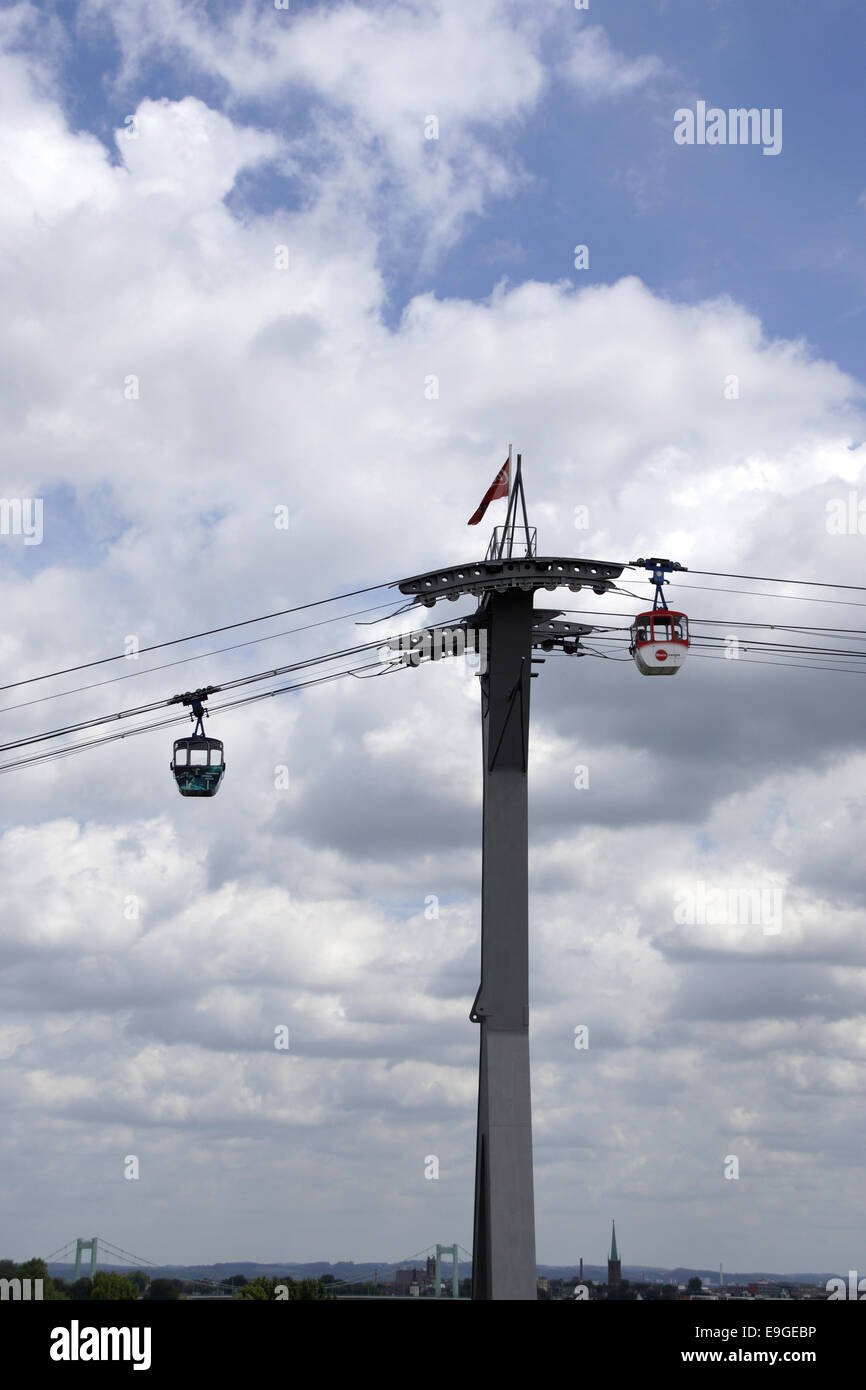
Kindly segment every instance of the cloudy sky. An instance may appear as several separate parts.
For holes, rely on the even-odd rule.
[[[624,1263],[843,1272],[862,1264],[866,967],[861,659],[751,649],[755,639],[860,652],[866,592],[712,577],[712,573],[863,584],[866,173],[861,143],[864,16],[851,0],[754,5],[745,0],[644,0],[325,3],[45,2],[0,11],[0,276],[4,743],[361,644],[418,623],[389,588],[42,681],[30,679],[478,557],[504,504],[470,532],[465,523],[514,442],[541,551],[620,561],[664,553],[699,572],[670,587],[699,639],[677,680],[645,683],[615,632],[580,660],[552,656],[533,689],[530,794],[532,1060],[538,1261],[602,1261],[614,1216]],[[210,717],[229,768],[216,800],[182,800],[168,771],[173,726],[3,774],[0,1054],[3,1255],[22,1259],[94,1233],[153,1261],[403,1259],[437,1241],[471,1246],[478,1030],[467,1018],[478,982],[481,782],[478,682],[461,662],[332,682]],[[676,111],[765,109],[782,146],[676,142]],[[651,594],[639,571],[625,571],[622,596],[544,594],[544,604],[620,630]],[[749,889],[781,907],[768,926],[727,908]],[[5,762],[105,730],[1,754]],[[713,893],[725,910],[687,913]]]

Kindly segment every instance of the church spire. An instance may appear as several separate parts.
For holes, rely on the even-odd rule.
[[[610,1255],[608,1261],[608,1285],[615,1285],[621,1283],[621,1262],[616,1241],[615,1222],[612,1222],[612,1238]]]

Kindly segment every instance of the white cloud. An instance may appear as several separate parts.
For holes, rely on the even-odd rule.
[[[563,72],[581,94],[591,99],[621,96],[635,91],[645,86],[664,72],[664,63],[655,55],[649,54],[630,59],[612,45],[605,29],[599,25],[590,25],[579,30],[574,39],[571,51],[563,65]]]
[[[538,22],[525,15],[515,27],[508,12],[491,0],[469,7],[446,0],[435,3],[387,4],[366,9],[351,3],[297,14],[249,4],[214,23],[181,0],[148,0],[142,5],[122,9],[93,0],[85,13],[113,25],[125,58],[119,89],[132,82],[155,52],[224,82],[231,101],[261,102],[275,120],[287,101],[295,117],[287,129],[288,161],[301,160],[306,188],[364,206],[370,215],[381,211],[384,198],[395,244],[410,217],[426,258],[454,241],[468,216],[480,212],[489,198],[509,194],[527,178],[517,161],[481,138],[478,131],[519,121],[536,103],[546,80],[539,52]],[[319,168],[309,159],[315,148]]]
[[[150,201],[161,194],[188,215],[198,207],[216,207],[233,186],[240,170],[272,158],[280,148],[280,142],[274,134],[237,128],[224,116],[211,110],[198,100],[188,97],[176,102],[147,100],[141,103],[134,116],[134,121],[117,133],[117,143],[137,196]]]
[[[462,0],[391,0],[372,6],[341,4],[297,13],[246,3],[214,21],[184,0],[145,0],[131,7],[90,0],[82,12],[96,23],[111,23],[125,60],[116,87],[119,94],[132,87],[149,60],[157,56],[225,85],[229,104],[257,102],[279,123],[288,108],[286,167],[302,176],[308,191],[362,205],[387,233],[392,252],[401,247],[410,227],[424,268],[457,240],[468,219],[481,213],[492,200],[511,196],[531,178],[511,149],[525,119],[549,89],[552,73],[542,56],[545,43],[562,41],[563,14],[556,6],[503,5],[493,0],[466,5]],[[634,91],[663,70],[660,61],[649,54],[631,61],[617,51],[601,26],[566,28],[565,42],[573,47],[563,71],[568,81],[592,99]],[[318,168],[311,165],[310,150],[316,149]]]

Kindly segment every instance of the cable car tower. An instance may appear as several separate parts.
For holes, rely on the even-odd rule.
[[[509,455],[506,525],[495,529],[484,561],[434,570],[399,582],[399,590],[427,607],[471,593],[480,600],[475,613],[448,628],[486,637],[486,658],[481,675],[483,778],[481,980],[469,1018],[481,1026],[476,1157],[472,1296],[474,1300],[537,1300],[530,1092],[528,958],[528,839],[527,784],[531,675],[536,647],[581,655],[579,641],[592,627],[559,620],[559,610],[534,609],[534,591],[587,588],[603,596],[621,576],[624,565],[567,557],[538,557],[535,530],[528,525],[520,454],[513,472]],[[432,654],[442,654],[443,642],[433,640]]]

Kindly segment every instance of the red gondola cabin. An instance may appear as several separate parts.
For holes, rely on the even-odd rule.
[[[660,675],[675,674],[684,662],[689,648],[688,620],[685,613],[660,608],[637,615],[630,630],[631,644],[629,649],[639,670],[646,675]]]

